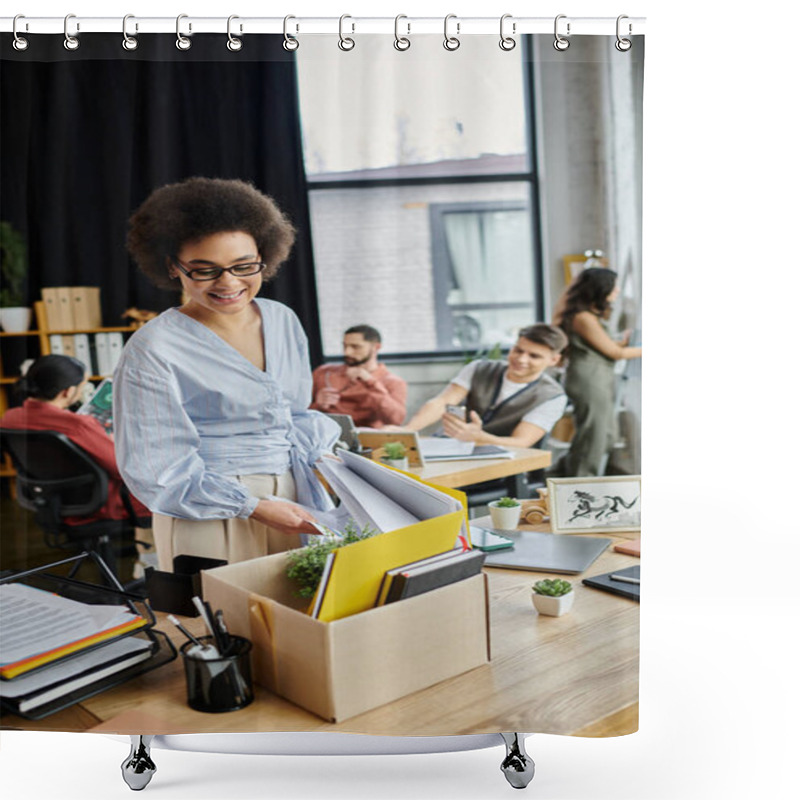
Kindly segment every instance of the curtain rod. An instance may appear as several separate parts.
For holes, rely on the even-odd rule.
[[[398,34],[405,37],[420,34],[445,34],[445,17],[366,17],[346,15],[342,18],[336,17],[196,17],[184,14],[179,17],[139,17],[127,15],[124,29],[128,36],[156,33],[175,33],[179,30],[183,36],[211,33],[260,34],[285,34],[298,37],[308,34]],[[556,28],[561,36],[588,35],[627,36],[644,34],[645,17],[571,17],[565,14],[555,17],[518,17],[503,15],[502,29],[505,36],[525,34],[553,34]],[[16,21],[16,34],[66,34],[73,36],[88,33],[123,33],[123,17],[83,17],[75,14],[67,17],[29,17],[18,14]],[[447,36],[487,34],[501,34],[501,17],[463,17],[448,15]],[[10,33],[15,30],[13,17],[0,17],[0,32]]]

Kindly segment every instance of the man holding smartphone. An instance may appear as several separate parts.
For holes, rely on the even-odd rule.
[[[548,367],[555,366],[568,342],[564,333],[557,327],[540,323],[523,328],[506,361],[479,360],[468,363],[439,395],[426,402],[404,428],[418,431],[441,420],[445,434],[457,440],[473,442],[478,445],[495,445],[509,447],[532,447],[546,435],[563,415],[568,399],[558,382],[545,373]]]

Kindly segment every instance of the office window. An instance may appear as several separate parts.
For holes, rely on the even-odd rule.
[[[459,352],[513,342],[517,328],[534,322],[537,303],[536,221],[531,209],[534,180],[529,142],[530,99],[523,48],[511,53],[500,52],[494,37],[470,37],[468,55],[446,52],[436,37],[420,37],[409,52],[397,53],[383,36],[359,36],[356,48],[342,58],[336,50],[336,38],[321,36],[304,41],[297,55],[304,149],[324,351],[329,356],[340,354],[342,333],[348,326],[366,321],[382,331],[385,353]]]

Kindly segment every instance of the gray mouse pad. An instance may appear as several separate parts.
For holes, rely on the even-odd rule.
[[[506,549],[488,553],[483,566],[496,567],[546,572],[576,574],[585,571],[611,543],[612,539],[574,535],[554,534],[530,531],[497,531],[514,542],[514,549]]]

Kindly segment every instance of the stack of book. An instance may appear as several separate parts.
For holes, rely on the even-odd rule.
[[[155,649],[154,640],[131,635],[148,627],[148,620],[132,611],[127,605],[89,605],[19,583],[0,584],[0,697],[5,707],[19,714],[28,714],[60,698],[90,686],[149,658]]]

